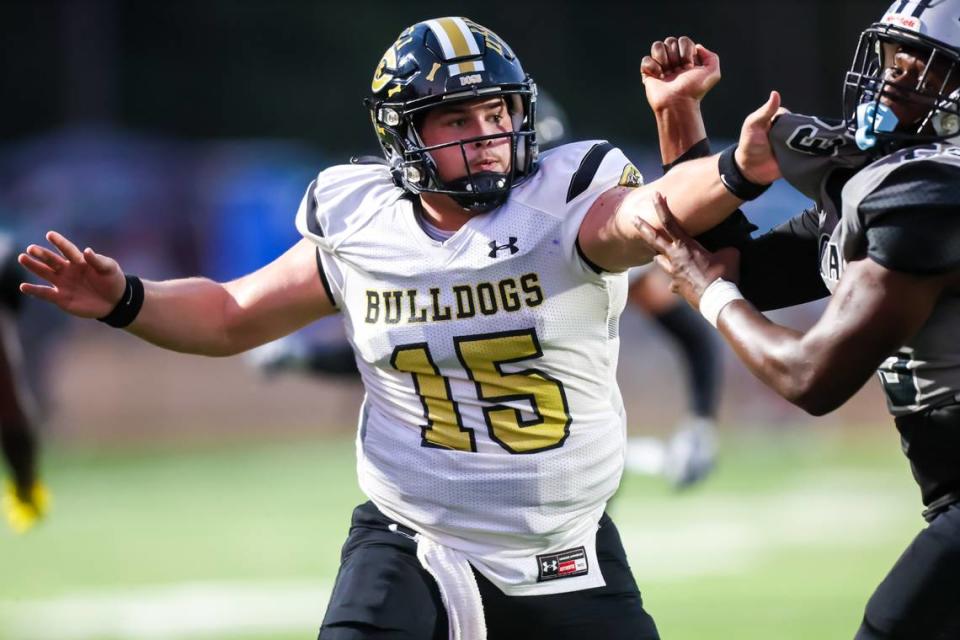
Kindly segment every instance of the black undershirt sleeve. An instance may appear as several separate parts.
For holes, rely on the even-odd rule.
[[[711,155],[711,151],[709,139],[705,137],[685,151],[672,162],[662,165],[663,173],[666,173],[675,166],[687,161]]]
[[[738,245],[741,255],[739,288],[745,297],[760,310],[778,309],[827,297],[829,292],[822,280],[818,269],[819,247],[819,218],[815,209],[810,209],[796,216],[760,236]]]

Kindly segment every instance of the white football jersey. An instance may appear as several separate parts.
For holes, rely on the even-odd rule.
[[[342,313],[366,389],[357,438],[359,486],[386,516],[468,556],[472,565],[509,595],[556,593],[604,585],[593,546],[598,521],[622,477],[625,413],[615,377],[619,345],[618,321],[626,299],[626,276],[599,272],[581,257],[576,240],[582,219],[597,196],[618,184],[637,185],[640,177],[624,155],[608,143],[584,142],[561,146],[542,155],[539,172],[512,191],[504,206],[475,216],[445,242],[432,240],[420,227],[411,197],[395,186],[385,165],[339,165],[322,172],[308,190],[296,219],[300,233],[317,244],[328,291]]]

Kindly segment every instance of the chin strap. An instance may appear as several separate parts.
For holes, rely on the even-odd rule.
[[[876,146],[878,141],[876,133],[886,133],[894,131],[899,121],[894,112],[887,106],[874,101],[860,104],[857,108],[857,127],[855,138],[857,146],[862,150],[869,150]]]
[[[450,196],[466,210],[477,213],[487,212],[503,204],[507,199],[509,192],[508,186],[510,178],[508,174],[499,172],[483,171],[466,176],[444,183],[443,188],[463,193]]]

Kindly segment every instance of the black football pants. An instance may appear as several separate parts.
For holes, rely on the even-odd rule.
[[[369,502],[355,508],[348,537],[342,551],[341,564],[318,640],[402,639],[417,640],[446,640],[448,636],[447,616],[435,581],[422,567],[416,556],[416,542],[410,538],[386,529],[391,522]],[[506,595],[481,575],[477,575],[490,640],[568,640],[601,637],[605,640],[657,640],[659,636],[653,620],[643,609],[641,597],[628,565],[618,532],[609,517],[604,514],[597,535],[597,557],[607,586],[560,594],[512,597]]]
[[[876,590],[867,604],[862,624],[855,640],[960,640],[960,504],[955,503],[937,517],[914,539]]]

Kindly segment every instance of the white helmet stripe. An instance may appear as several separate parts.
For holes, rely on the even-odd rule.
[[[453,46],[449,38],[444,30],[436,19],[427,21],[427,24],[439,42],[443,51],[443,54],[447,59],[456,57],[453,50]]]
[[[474,61],[469,61],[461,63],[448,65],[447,67],[449,76],[453,77],[465,73],[471,73],[484,71],[485,67],[481,60]]]
[[[441,46],[445,58],[450,59],[482,54],[475,40],[475,38],[462,18],[442,18],[425,21],[434,34]]]

